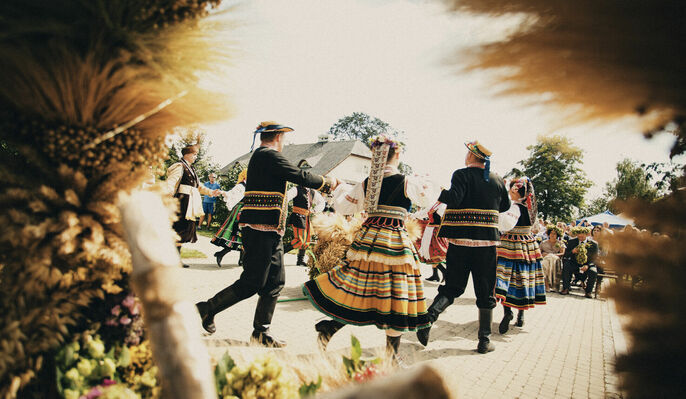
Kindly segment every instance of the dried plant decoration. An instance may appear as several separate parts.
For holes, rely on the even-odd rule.
[[[0,208],[0,291],[0,397],[46,397],[46,384],[31,384],[44,369],[45,359],[70,334],[98,320],[89,320],[82,310],[94,299],[120,291],[130,270],[130,255],[122,236],[119,213],[115,205],[118,193],[139,186],[151,168],[161,163],[167,151],[163,138],[176,127],[226,118],[228,109],[221,95],[199,88],[199,80],[226,63],[229,47],[222,44],[224,24],[202,19],[220,0],[152,0],[146,1],[104,0],[76,1],[7,0],[0,3]]]

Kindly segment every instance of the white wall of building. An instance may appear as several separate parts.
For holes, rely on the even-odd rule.
[[[371,159],[354,155],[350,155],[329,173],[329,176],[335,177],[343,181],[351,183],[355,183],[363,181],[369,174]]]

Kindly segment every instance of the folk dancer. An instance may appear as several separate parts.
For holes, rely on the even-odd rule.
[[[232,189],[227,192],[222,192],[227,207],[230,211],[229,215],[210,242],[222,248],[222,249],[214,254],[218,266],[221,267],[221,262],[224,256],[232,250],[238,250],[240,254],[239,257],[238,266],[242,265],[243,253],[239,225],[239,217],[241,209],[243,205],[242,199],[245,192],[247,172],[247,169],[243,169],[239,174],[237,179],[237,183]]]
[[[177,249],[180,255],[182,244],[188,242],[193,243],[197,241],[196,229],[197,225],[197,218],[204,216],[201,194],[212,196],[216,196],[220,190],[211,190],[206,187],[199,184],[199,179],[192,165],[196,160],[198,153],[198,146],[190,145],[185,147],[181,150],[182,158],[180,161],[173,164],[168,168],[166,183],[168,193],[179,200],[179,206],[178,219],[174,222],[172,227],[179,237],[177,244]],[[183,268],[188,268],[188,264],[182,263]]]
[[[544,274],[541,263],[542,257],[538,243],[532,232],[532,228],[537,222],[537,204],[533,184],[529,178],[524,177],[511,182],[509,194],[513,203],[509,210],[499,216],[499,228],[501,232],[500,243],[497,247],[497,262],[495,296],[502,303],[504,310],[504,315],[499,327],[499,332],[504,335],[509,329],[509,324],[513,317],[512,307],[518,309],[516,327],[524,327],[524,311],[538,305],[546,305]]]
[[[308,266],[304,259],[306,251],[312,243],[312,228],[310,224],[312,213],[319,213],[323,211],[326,203],[323,197],[318,191],[299,185],[288,190],[287,195],[288,201],[293,200],[293,206],[291,215],[289,217],[289,224],[293,230],[293,238],[291,242],[285,246],[284,253],[288,253],[292,249],[298,249],[297,262],[296,264],[302,266]],[[304,170],[312,168],[304,159],[298,163],[298,167]]]
[[[441,282],[445,281],[445,277],[446,269],[444,264],[448,247],[448,240],[442,237],[438,237],[438,233],[440,226],[441,220],[446,208],[446,204],[436,202],[427,212],[428,219],[426,227],[423,232],[419,249],[420,260],[426,264],[432,265],[432,276],[426,279],[428,281],[437,282]]]
[[[418,330],[429,326],[423,288],[416,249],[408,234],[404,222],[412,203],[425,207],[433,203],[438,192],[432,195],[428,184],[421,179],[402,175],[398,170],[400,151],[399,143],[385,136],[376,136],[371,143],[373,158],[369,177],[349,190],[342,188],[334,193],[334,207],[339,214],[350,215],[366,211],[368,215],[343,259],[339,264],[327,273],[305,283],[302,289],[315,308],[331,318],[315,325],[320,345],[324,348],[335,333],[346,324],[359,326],[372,325],[385,331],[387,342],[387,351],[397,361],[397,353],[402,332]]]
[[[239,222],[241,230],[244,253],[243,266],[244,270],[237,281],[208,300],[196,304],[201,317],[203,327],[210,335],[216,331],[214,320],[215,315],[239,302],[256,294],[259,295],[254,318],[251,339],[261,345],[272,347],[282,347],[286,344],[268,333],[278,297],[285,283],[282,239],[286,226],[287,207],[286,194],[287,181],[328,192],[336,187],[339,182],[326,177],[311,174],[292,165],[282,154],[285,132],[292,132],[292,128],[271,121],[261,123],[254,132],[255,136],[260,133],[261,145],[253,153],[249,160],[245,192]]]
[[[495,349],[490,341],[492,310],[496,304],[494,293],[496,265],[496,247],[499,238],[498,225],[499,213],[508,210],[510,206],[509,195],[502,178],[490,170],[490,160],[491,152],[478,141],[465,143],[467,150],[464,168],[456,170],[452,176],[450,189],[442,191],[438,199],[447,205],[447,209],[442,220],[438,236],[447,238],[450,244],[446,256],[447,271],[445,284],[439,287],[437,295],[428,310],[429,322],[435,322],[440,314],[458,297],[463,294],[471,272],[476,298],[476,304],[479,310],[478,353],[486,353]],[[418,341],[426,346],[429,340],[430,328],[417,331]]]

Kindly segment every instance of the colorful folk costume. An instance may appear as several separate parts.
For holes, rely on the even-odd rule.
[[[287,195],[288,201],[293,200],[293,206],[291,215],[289,217],[289,224],[293,230],[293,240],[284,249],[284,253],[288,253],[292,249],[298,249],[297,265],[303,266],[307,266],[304,256],[306,251],[312,243],[312,235],[311,218],[313,213],[319,213],[323,211],[326,203],[321,194],[315,190],[299,185],[288,190]],[[311,168],[304,159],[297,165],[302,169],[309,169]]]
[[[167,171],[167,179],[166,181],[168,193],[179,200],[179,207],[178,218],[173,224],[173,228],[180,238],[177,245],[177,250],[181,251],[181,244],[188,242],[193,243],[197,241],[196,229],[197,225],[197,219],[204,214],[202,206],[202,199],[201,194],[206,195],[211,195],[212,191],[200,184],[196,173],[191,164],[193,163],[183,158],[179,162],[172,164]],[[182,155],[197,153],[194,147],[190,146],[182,150]],[[188,264],[183,264],[183,267],[187,268]]]
[[[428,221],[423,233],[419,250],[420,260],[426,264],[432,265],[433,269],[433,275],[425,280],[429,281],[440,282],[445,280],[446,269],[444,264],[449,243],[447,239],[442,237],[438,237],[439,227],[440,229],[441,218],[445,211],[447,205],[437,202],[428,210]],[[439,277],[439,271],[442,277]]]
[[[350,190],[341,188],[334,193],[334,207],[337,213],[351,215],[366,210],[367,217],[345,256],[335,268],[305,283],[303,291],[317,309],[333,319],[319,322],[315,327],[319,334],[319,342],[324,348],[332,335],[346,324],[361,326],[373,325],[386,331],[388,352],[394,356],[397,352],[401,333],[405,331],[416,331],[429,326],[417,252],[405,227],[405,219],[413,202],[422,207],[430,205],[434,200],[429,192],[431,186],[417,178],[404,176],[398,172],[397,165],[399,153],[399,144],[383,136],[378,136],[371,143],[373,154],[370,176]]]
[[[227,192],[222,193],[228,209],[230,209],[229,215],[210,242],[222,248],[222,249],[214,254],[218,266],[221,267],[221,262],[224,256],[232,250],[236,250],[240,251],[238,266],[242,265],[243,252],[239,227],[239,217],[243,204],[242,199],[245,192],[247,172],[246,168],[239,173],[238,182],[232,189]]]
[[[509,323],[513,318],[512,308],[518,309],[516,327],[522,327],[524,323],[524,311],[538,305],[546,304],[545,285],[545,278],[541,263],[542,257],[538,242],[531,232],[533,226],[537,221],[537,208],[533,185],[529,178],[524,177],[512,182],[510,190],[513,196],[513,204],[509,210],[500,215],[500,229],[502,233],[500,239],[500,244],[497,248],[498,261],[497,265],[495,294],[497,299],[502,302],[504,310],[504,316],[499,326],[499,333],[504,334],[509,330]]]
[[[254,151],[249,161],[245,192],[239,222],[244,253],[243,264],[243,271],[239,279],[207,301],[196,304],[202,320],[202,326],[210,334],[215,332],[214,315],[255,294],[259,295],[254,317],[252,339],[261,345],[273,347],[283,347],[285,343],[276,339],[268,332],[279,295],[285,283],[282,237],[286,227],[287,208],[286,193],[287,181],[329,193],[334,182],[329,178],[311,174],[292,165],[281,153],[284,132],[290,132],[294,129],[271,122],[262,122],[255,132],[261,134],[262,145]]]
[[[455,171],[452,177],[450,190],[442,190],[438,200],[448,205],[440,225],[438,236],[448,239],[449,245],[446,257],[447,272],[444,285],[440,286],[437,295],[428,310],[430,322],[435,322],[440,314],[458,297],[463,294],[471,273],[476,297],[476,304],[479,310],[478,353],[486,353],[494,349],[489,337],[491,332],[492,310],[496,304],[494,293],[496,265],[496,248],[499,239],[498,224],[499,213],[510,208],[510,200],[502,178],[490,170],[490,158],[491,152],[477,141],[466,144],[468,151],[465,161],[466,167]],[[417,331],[418,340],[424,345],[428,345],[430,328]]]

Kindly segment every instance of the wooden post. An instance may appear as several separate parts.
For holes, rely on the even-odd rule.
[[[137,191],[129,195],[122,195],[118,201],[122,217],[122,224],[132,257],[133,269],[131,276],[132,287],[142,303],[147,331],[162,387],[162,397],[173,399],[197,398],[202,399],[216,399],[217,395],[207,350],[200,338],[200,318],[194,305],[179,298],[171,268],[181,268],[180,258],[174,244],[174,236],[169,223],[169,212],[158,194],[147,191]]]

